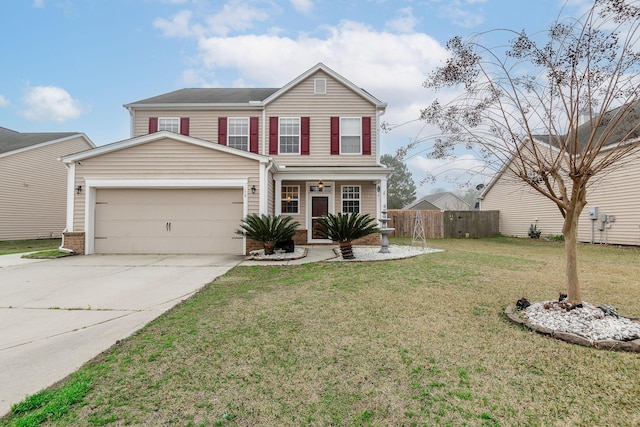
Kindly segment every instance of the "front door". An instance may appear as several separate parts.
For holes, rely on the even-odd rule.
[[[315,195],[311,197],[311,223],[312,227],[311,232],[311,240],[321,240],[323,239],[318,233],[316,229],[317,222],[319,218],[329,213],[329,196],[321,195],[323,196],[317,196]]]

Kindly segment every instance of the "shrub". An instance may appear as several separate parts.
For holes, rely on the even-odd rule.
[[[294,235],[296,229],[301,225],[290,216],[249,214],[242,221],[239,228],[235,233],[263,243],[265,254],[273,254],[276,242],[291,240]]]
[[[320,237],[329,239],[340,244],[341,254],[343,259],[355,259],[352,250],[352,241],[380,231],[372,218],[367,214],[352,213],[350,214],[342,214],[340,213],[336,215],[328,214],[320,218],[315,229]]]
[[[529,237],[532,238],[539,239],[541,235],[541,231],[539,230],[535,224],[531,224],[528,233]]]

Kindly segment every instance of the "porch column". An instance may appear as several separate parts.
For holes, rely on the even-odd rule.
[[[281,195],[282,187],[282,178],[278,177],[275,177],[275,187],[274,196],[275,200],[274,201],[274,205],[275,215],[281,215],[281,203],[282,193]]]

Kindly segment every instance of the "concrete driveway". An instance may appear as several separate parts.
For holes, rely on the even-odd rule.
[[[26,260],[17,255],[0,255],[0,416],[10,411],[10,406],[23,398],[55,383],[76,370],[89,360],[110,347],[118,340],[125,338],[181,301],[188,298],[203,286],[241,262],[243,258],[238,255],[106,255],[76,256],[50,260]]]

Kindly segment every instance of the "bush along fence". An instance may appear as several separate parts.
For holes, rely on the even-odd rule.
[[[388,226],[395,228],[395,237],[412,237],[414,232],[416,213],[421,212],[424,234],[427,239],[446,238],[479,238],[495,236],[499,234],[499,211],[458,211],[412,210],[388,210],[388,216],[391,220]]]

